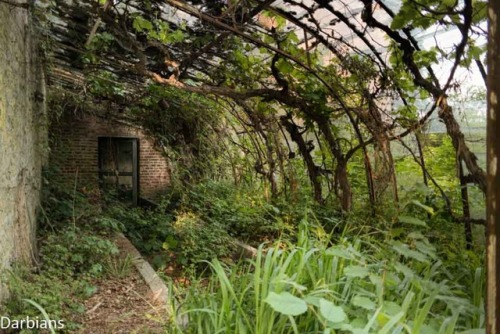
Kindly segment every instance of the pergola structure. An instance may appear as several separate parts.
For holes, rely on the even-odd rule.
[[[345,211],[351,207],[351,193],[346,174],[347,161],[360,149],[364,154],[370,200],[374,204],[387,184],[393,184],[393,196],[398,199],[390,142],[397,141],[420,130],[435,113],[445,125],[459,160],[464,166],[462,184],[471,183],[486,192],[486,177],[475,156],[469,148],[451,107],[447,102],[447,95],[456,83],[454,77],[458,69],[465,64],[476,64],[485,76],[484,67],[474,41],[484,38],[484,15],[486,3],[467,1],[457,5],[423,4],[411,1],[403,6],[393,1],[260,1],[198,1],[186,2],[179,0],[151,1],[108,1],[104,2],[88,1],[58,1],[49,20],[50,40],[54,44],[53,65],[50,75],[52,82],[69,88],[84,85],[89,75],[114,84],[117,77],[126,94],[111,100],[120,110],[142,95],[147,82],[179,88],[185,91],[227,98],[244,103],[257,99],[276,102],[299,111],[318,125],[329,123],[333,116],[347,118],[359,144],[345,150],[326,125],[321,130],[335,160],[335,189]],[[447,54],[436,44],[433,50],[423,49],[416,35],[431,30],[455,29],[457,33],[455,52]],[[321,187],[315,180],[322,176],[311,160],[302,139],[292,135],[295,130],[293,125],[284,127],[306,161],[317,201],[322,201]],[[302,80],[310,81],[329,110],[317,113],[314,98],[304,97]],[[381,157],[380,175],[375,176],[366,148],[374,145]],[[432,183],[439,187],[425,168],[422,152],[416,152],[415,158],[422,167],[425,184]],[[417,111],[414,102],[419,93],[427,96],[428,107]],[[249,85],[256,64],[269,64],[263,73]],[[467,224],[485,222],[465,216],[456,219]],[[434,66],[448,63],[446,73],[437,75]],[[236,71],[246,71],[250,74],[237,77]],[[403,106],[394,111],[394,100]],[[224,75],[229,70],[233,71],[231,79]]]
[[[345,212],[352,207],[352,193],[347,171],[348,162],[358,151],[363,153],[369,200],[374,206],[387,185],[392,184],[392,193],[395,203],[398,198],[391,144],[408,136],[416,136],[433,115],[437,114],[453,144],[459,166],[463,163],[462,184],[473,184],[486,194],[487,177],[468,145],[447,99],[449,92],[456,85],[455,76],[460,67],[477,66],[486,82],[487,77],[478,41],[485,38],[486,2],[467,0],[462,1],[316,0],[161,0],[135,1],[55,0],[56,6],[42,9],[51,11],[45,25],[46,35],[52,50],[49,83],[68,94],[82,94],[90,76],[112,86],[119,83],[122,93],[112,98],[100,97],[100,103],[107,103],[105,110],[124,110],[145,95],[147,85],[155,84],[231,100],[241,109],[245,120],[260,134],[265,144],[270,140],[267,134],[279,128],[295,145],[306,166],[316,201],[324,201],[320,180],[328,171],[315,163],[304,132],[310,127],[326,142],[333,161],[332,181],[335,194]],[[418,39],[419,32],[455,29],[457,37],[453,51],[441,49],[437,40],[433,48],[424,48]],[[275,192],[276,154],[271,151],[262,161],[261,168]],[[424,182],[441,189],[426,168],[423,151],[411,152],[422,171]],[[265,116],[254,107],[256,101],[281,105],[286,112]],[[470,234],[470,224],[486,222],[453,212],[445,194],[441,191],[445,203],[456,222],[465,223]],[[347,145],[334,126],[339,119],[350,125],[351,145]],[[499,209],[490,207],[490,246],[496,247],[492,214]],[[421,94],[430,104],[425,110],[415,110],[415,101]],[[375,171],[369,150],[376,151],[380,158],[379,171]],[[446,73],[437,75],[435,69],[447,62]],[[392,101],[397,101],[403,106],[394,111]],[[306,129],[298,123],[298,119],[307,120]],[[496,263],[496,255],[490,252],[490,263]],[[498,304],[498,294],[488,294]],[[490,277],[490,286],[499,279]],[[500,320],[489,317],[490,324]],[[490,196],[499,191],[490,190]]]

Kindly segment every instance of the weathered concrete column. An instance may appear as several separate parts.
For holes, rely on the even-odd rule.
[[[41,168],[46,150],[46,125],[43,76],[42,68],[37,56],[36,41],[34,37],[30,9],[25,1],[23,6],[14,0],[9,3],[0,2],[0,275],[14,263],[31,264],[36,256],[36,214],[39,203],[39,192],[41,185]],[[0,284],[0,301],[6,294],[6,288]]]

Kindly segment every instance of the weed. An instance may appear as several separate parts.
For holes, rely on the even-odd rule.
[[[133,268],[133,258],[128,254],[124,257],[119,254],[118,255],[110,256],[107,259],[104,263],[104,272],[109,276],[114,278],[121,279],[129,276]]]

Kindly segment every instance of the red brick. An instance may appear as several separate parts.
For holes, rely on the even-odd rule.
[[[60,136],[53,141],[51,157],[51,163],[59,166],[62,175],[70,179],[74,179],[77,169],[79,176],[79,184],[89,186],[97,186],[98,170],[98,137],[136,137],[139,142],[139,180],[140,196],[154,198],[168,187],[170,180],[170,170],[168,162],[161,152],[155,148],[153,139],[146,135],[142,129],[133,127],[93,116],[76,117],[71,115],[62,119],[57,125],[53,126],[52,133]]]

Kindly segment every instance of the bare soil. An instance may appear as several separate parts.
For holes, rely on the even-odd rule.
[[[80,334],[117,334],[122,333],[130,334],[134,333],[141,334],[148,334],[165,333],[165,326],[167,316],[164,309],[157,305],[152,305],[146,297],[150,292],[149,288],[143,280],[134,267],[130,275],[123,279],[108,279],[93,283],[98,287],[98,291],[91,297],[84,302],[85,307],[87,311],[82,315],[78,322],[82,323],[82,329],[76,332]]]

